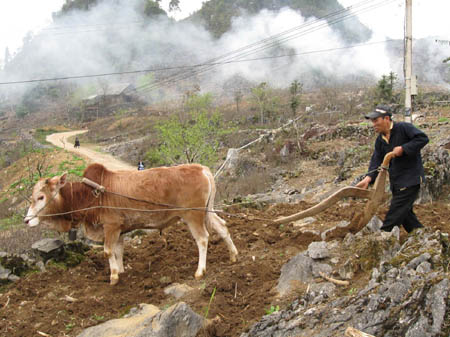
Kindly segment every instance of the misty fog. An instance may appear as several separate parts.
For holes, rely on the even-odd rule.
[[[350,48],[326,21],[311,18],[305,19],[300,13],[287,8],[277,11],[263,10],[258,15],[250,16],[245,15],[233,20],[231,29],[219,39],[215,39],[202,27],[186,20],[178,22],[163,16],[151,19],[143,16],[137,0],[123,1],[103,2],[88,11],[73,11],[66,15],[55,18],[53,25],[26,40],[22,48],[0,74],[0,82],[76,76],[145,70],[156,70],[152,73],[153,83],[142,86],[138,84],[146,72],[101,77],[74,81],[78,83],[105,81],[112,83],[121,82],[133,82],[142,94],[149,95],[163,88],[175,93],[185,91],[183,79],[198,83],[202,91],[218,91],[230,78],[241,77],[252,83],[268,82],[272,87],[287,87],[295,78],[305,84],[305,89],[329,83],[352,83],[356,81],[375,81],[382,75],[393,71],[402,77],[403,67],[402,41],[367,40],[362,46]],[[420,43],[420,56],[415,59],[422,81],[444,82],[442,75],[442,60],[446,57],[438,45],[426,41]],[[299,27],[295,32],[228,56],[224,55],[283,32],[294,27]],[[27,86],[19,84],[2,90],[20,89]],[[200,66],[206,62],[211,65]]]

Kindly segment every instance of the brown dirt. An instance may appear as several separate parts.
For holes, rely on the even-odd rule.
[[[47,272],[30,274],[16,282],[0,289],[0,336],[34,336],[39,331],[54,336],[76,336],[83,329],[107,320],[120,317],[140,303],[150,303],[164,309],[177,301],[164,294],[164,288],[171,283],[185,283],[196,289],[183,299],[198,313],[203,315],[210,302],[208,318],[218,317],[214,336],[238,336],[264,315],[271,305],[283,307],[304,291],[300,288],[290,298],[278,299],[274,290],[282,267],[292,256],[306,249],[309,244],[316,239],[313,235],[301,234],[300,229],[289,225],[276,227],[258,219],[272,219],[282,215],[290,215],[312,205],[304,203],[294,205],[274,205],[262,210],[236,208],[228,211],[235,214],[245,215],[247,219],[228,217],[227,221],[232,237],[240,253],[238,262],[233,264],[229,262],[225,244],[212,234],[208,251],[206,277],[198,282],[193,276],[197,266],[198,255],[195,243],[186,227],[180,224],[164,230],[162,238],[156,233],[130,240],[126,244],[124,261],[126,269],[118,285],[113,287],[109,285],[109,267],[101,249],[89,251],[85,260],[75,268],[66,269],[56,266],[49,266]],[[425,226],[450,233],[450,206],[447,202],[416,206],[416,212]],[[338,221],[349,220],[362,203],[354,201],[347,201],[331,208],[317,216],[317,228],[323,230]],[[350,288],[357,288],[367,281],[367,275],[357,274],[349,287],[341,291],[348,292]],[[67,295],[77,300],[71,303],[64,299]],[[403,240],[408,235],[402,231]],[[210,297],[216,287],[215,297]],[[386,212],[385,206],[379,215]]]

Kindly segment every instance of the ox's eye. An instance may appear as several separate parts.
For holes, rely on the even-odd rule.
[[[39,201],[44,200],[44,196],[40,196],[36,199]]]

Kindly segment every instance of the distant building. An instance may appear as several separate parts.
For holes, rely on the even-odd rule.
[[[83,104],[88,105],[95,105],[99,103],[110,104],[114,104],[133,101],[134,96],[136,92],[135,88],[132,84],[128,83],[117,83],[115,84],[109,84],[95,94],[87,97],[82,100]]]
[[[129,83],[115,83],[113,84],[108,84],[99,90],[96,94],[89,96],[82,100],[82,108],[84,111],[85,120],[89,120],[96,116],[96,117],[108,115],[120,109],[129,107],[139,102],[136,93],[135,87]]]

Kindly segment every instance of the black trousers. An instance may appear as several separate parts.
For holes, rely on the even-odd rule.
[[[406,231],[410,232],[417,228],[421,228],[424,226],[419,221],[413,211],[413,205],[419,193],[420,185],[416,185],[405,188],[399,189],[394,188],[392,191],[393,196],[391,202],[388,212],[381,228],[381,230],[390,232],[394,226],[398,226],[403,225]]]

